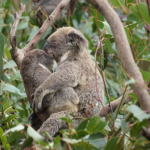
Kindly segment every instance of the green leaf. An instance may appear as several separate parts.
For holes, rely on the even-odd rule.
[[[139,10],[141,15],[142,15],[143,19],[149,24],[150,24],[150,20],[149,13],[148,9],[147,4],[141,3],[137,5],[137,10]]]
[[[102,150],[122,150],[124,146],[123,145],[123,141],[122,140],[120,141],[119,137],[113,137],[115,138],[111,138],[107,143],[104,149]]]
[[[86,120],[83,120],[77,128],[76,130],[78,131],[83,130],[86,128],[88,121],[88,119],[84,119]]]
[[[14,118],[15,118],[16,115],[9,115],[8,117],[3,120],[0,121],[0,123],[8,122]]]
[[[131,105],[127,107],[127,110],[131,112],[134,116],[136,118],[141,122],[145,119],[146,119],[150,118],[150,115],[143,112],[138,106],[134,105]]]
[[[99,116],[95,116],[91,118],[87,126],[87,131],[90,133],[95,133],[99,132],[103,130],[107,123],[102,120]]]
[[[78,136],[78,138],[82,138],[89,134],[87,131],[81,130],[77,132]]]
[[[12,60],[8,62],[4,65],[4,69],[8,69],[13,68],[17,66],[15,62]]]
[[[2,57],[3,59],[4,46],[4,38],[2,34],[0,32],[0,81],[2,77],[3,64],[3,60]]]
[[[105,49],[111,54],[114,52],[112,48],[112,45],[110,41],[109,40],[105,40]]]
[[[130,135],[133,137],[141,136],[141,134],[140,134],[143,126],[147,126],[147,120],[145,120],[141,122],[136,122],[132,127],[130,131]]]
[[[110,0],[111,3],[115,6],[121,6],[125,4],[125,0]]]
[[[127,37],[129,44],[131,44],[131,39],[129,31],[127,27],[124,27]]]
[[[30,126],[28,126],[27,132],[30,137],[31,137],[36,141],[44,141],[44,138]]]
[[[82,142],[84,141],[74,144],[71,144],[72,149],[75,150],[96,150],[98,149],[94,146],[86,142]]]
[[[107,34],[113,35],[109,24],[107,24],[109,23],[105,21],[103,22],[105,30],[109,33]]]
[[[58,136],[54,139],[54,143],[53,148],[55,149],[62,150],[63,149],[61,145],[60,138],[60,136]]]
[[[30,24],[38,26],[38,20],[35,18],[31,16],[30,17],[29,24],[30,22]]]
[[[127,128],[127,122],[123,120],[121,120],[121,128],[123,132],[125,132]]]
[[[19,89],[14,86],[9,84],[3,83],[2,86],[2,90],[5,91],[9,91],[9,92],[17,94],[21,96],[25,96],[25,94],[21,93]]]
[[[92,28],[93,26],[93,31],[94,33],[97,29],[97,24],[98,26],[99,27],[102,29],[104,28],[104,23],[103,25],[104,17],[102,16],[103,15],[98,12],[100,11],[97,11],[94,7],[92,10],[91,8],[91,13],[93,16],[93,21]],[[96,18],[96,16],[97,16],[97,17]]]
[[[21,76],[20,71],[15,72],[12,76],[11,76],[9,81],[11,82],[15,80],[22,81],[22,77]]]
[[[9,134],[8,141],[10,143],[16,140],[20,133],[18,132],[11,132],[13,133]]]
[[[17,126],[10,129],[5,132],[5,134],[9,134],[7,133],[12,132],[20,131],[24,129],[24,126],[21,124],[17,125]]]
[[[19,24],[17,29],[19,30],[26,29],[28,26],[28,22],[24,20],[22,20]]]
[[[78,22],[78,25],[80,23],[82,16],[82,11],[80,11],[82,8],[82,4],[81,3],[77,3],[78,6],[76,8],[75,14],[77,22]]]
[[[150,80],[150,73],[146,71],[140,70],[142,74],[144,80],[149,82]]]
[[[127,25],[126,24],[125,28],[129,28],[130,30],[134,29],[137,25],[139,23],[135,23]]]
[[[4,150],[10,150],[11,149],[9,143],[7,143],[7,141],[6,134],[5,136],[3,130],[0,126],[0,141],[1,141],[4,148]]]
[[[130,9],[134,15],[141,18],[141,16],[143,20],[144,19],[149,25],[150,23],[149,13],[147,5],[143,3],[140,3],[136,5],[132,5],[130,8]]]
[[[128,8],[134,1],[135,0],[125,0],[125,3]]]
[[[93,145],[99,149],[104,147],[106,145],[107,141],[106,137],[102,134],[100,133],[95,133],[97,134],[92,134],[87,138],[83,140],[87,142],[88,142],[92,145]]]
[[[29,35],[28,41],[30,41],[37,32],[39,29],[40,28],[36,26],[35,25],[32,29],[30,34]]]
[[[28,137],[24,142],[22,146],[21,145],[21,149],[24,149],[28,147],[32,144],[33,140],[31,137]]]
[[[71,143],[70,144],[73,150],[96,150],[98,149],[94,146],[90,144],[89,143],[82,140],[69,139],[63,138],[63,141],[67,143]]]

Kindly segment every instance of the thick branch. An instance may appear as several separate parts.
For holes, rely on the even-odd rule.
[[[24,54],[20,52],[18,48],[17,49],[16,40],[16,32],[20,19],[21,16],[25,9],[25,5],[21,4],[20,5],[20,9],[19,13],[16,12],[14,16],[15,18],[15,20],[10,32],[10,42],[12,47],[12,51],[11,54],[13,59],[17,64],[20,69],[20,65],[24,56]]]
[[[119,17],[116,12],[112,9],[107,0],[86,0],[89,2],[105,17],[110,26],[114,36],[118,52],[119,57],[121,61],[123,68],[130,78],[134,78],[136,82],[137,83],[132,84],[134,91],[137,96],[142,109],[146,111],[149,111],[150,105],[150,97],[148,92],[145,87],[144,89],[143,87],[145,86],[144,81],[141,74],[136,65],[133,58],[129,44],[122,24]]]
[[[122,99],[122,96],[110,103],[111,107],[112,105],[112,109],[114,112],[119,105]],[[111,112],[111,108],[110,107],[108,103],[104,108],[103,107],[100,113],[100,116],[104,117],[105,115],[106,117],[106,112],[109,113]],[[125,96],[124,104],[125,104],[131,101],[132,100],[129,96],[129,94],[133,92],[134,91],[130,91],[126,93],[128,94]]]
[[[18,24],[20,20],[20,16],[21,18],[23,11],[24,13],[25,5],[21,4],[20,5],[20,12],[15,14],[15,21],[13,25],[10,33],[10,37],[11,45],[13,49],[12,53],[11,54],[13,59],[17,64],[19,68],[20,68],[22,61],[22,60],[27,52],[32,50],[42,37],[47,30],[54,22],[57,17],[61,12],[68,4],[71,1],[69,0],[62,0],[55,9],[52,13],[46,20],[42,26],[34,36],[30,42],[22,49],[18,49],[16,45],[16,36],[15,36]]]

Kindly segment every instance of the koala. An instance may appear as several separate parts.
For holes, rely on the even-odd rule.
[[[24,84],[28,99],[29,99],[30,105],[32,105],[33,97],[35,90],[52,74],[52,70],[53,60],[52,56],[49,56],[43,51],[35,49],[30,52],[27,53],[27,54],[22,61],[21,72]],[[43,109],[40,113],[36,113],[34,112],[30,115],[29,120],[31,120],[31,124],[35,130],[39,129],[43,122],[53,114],[55,113],[55,117],[56,116],[58,112],[65,111],[68,113],[76,112],[78,111],[77,104],[79,103],[79,99],[77,95],[71,87],[65,87],[61,89],[57,91],[58,92],[50,96],[49,94],[44,97],[42,105]]]
[[[53,56],[58,65],[57,70],[46,79],[35,91],[33,102],[32,106],[36,113],[41,111],[43,106],[44,97],[48,94],[52,96],[60,90],[66,87],[72,88],[79,98],[79,102],[77,106],[78,108],[78,112],[73,114],[74,117],[82,116],[83,117],[91,117],[95,115],[99,115],[102,106],[104,95],[104,87],[102,78],[91,57],[86,50],[87,46],[88,46],[88,42],[84,36],[81,32],[71,27],[64,27],[60,28],[49,37],[44,47],[45,52],[50,56]],[[46,130],[52,136],[54,135],[48,129],[48,124],[50,127],[50,123],[53,122],[52,124],[60,128],[62,124],[58,117],[56,122],[54,119],[48,118],[42,125],[39,131]],[[63,116],[66,114],[62,112]]]

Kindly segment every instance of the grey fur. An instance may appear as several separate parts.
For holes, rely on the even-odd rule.
[[[104,95],[104,87],[102,79],[100,74],[87,51],[86,52],[86,47],[88,44],[88,42],[80,31],[78,31],[71,27],[65,27],[59,29],[49,37],[45,46],[45,50],[50,57],[53,53],[54,59],[58,62],[58,67],[55,73],[51,74],[35,91],[35,96],[33,102],[33,107],[36,112],[40,112],[42,108],[41,107],[44,102],[42,98],[48,94],[53,96],[58,91],[66,87],[71,87],[79,97],[78,112],[73,114],[74,117],[82,116],[83,117],[87,117],[85,116],[91,117],[95,115],[99,115],[102,106]],[[45,130],[52,136],[56,134],[62,125],[61,121],[54,122],[59,124],[57,130],[53,133],[50,128],[54,118],[50,118],[45,121],[39,131]],[[77,122],[77,126],[81,120],[75,119],[74,118],[74,122]],[[60,112],[56,120],[59,120]],[[47,130],[49,127],[49,131]]]
[[[25,89],[31,106],[33,100],[31,96],[33,95],[35,91],[52,73],[51,73],[53,61],[54,60],[50,57],[44,52],[40,50],[34,50],[32,51],[27,53],[22,62],[21,71],[22,76],[24,83]],[[51,114],[57,113],[62,111],[66,111],[69,113],[76,112],[78,111],[77,104],[79,103],[79,99],[77,95],[71,87],[67,87],[59,90],[54,94],[49,95],[49,94],[44,97],[42,106],[43,110],[39,113],[34,114],[36,113],[31,114],[29,118],[31,121],[32,126],[37,130],[47,118],[49,118]]]

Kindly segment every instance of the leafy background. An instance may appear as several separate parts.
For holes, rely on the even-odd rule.
[[[31,0],[0,0],[0,141],[1,149],[28,149],[32,142],[35,141],[37,149],[66,149],[81,150],[79,149],[94,150],[100,149],[108,150],[112,149],[117,150],[124,149],[141,150],[150,149],[150,143],[141,133],[142,126],[147,126],[146,119],[150,117],[147,113],[146,115],[139,107],[135,93],[130,94],[132,101],[128,104],[123,106],[121,103],[114,113],[104,118],[96,116],[90,119],[85,118],[85,119],[76,130],[71,128],[72,117],[68,116],[62,119],[70,125],[69,129],[60,131],[63,136],[58,136],[54,139],[47,135],[48,141],[31,128],[29,124],[28,117],[32,111],[26,96],[21,76],[19,71],[10,55],[11,49],[9,38],[9,34],[12,24],[14,21],[14,12],[19,10],[19,3],[22,2],[26,5],[26,10],[21,19],[17,32],[17,43],[20,48],[24,47],[31,39],[40,27],[39,21],[36,15],[36,10],[33,9]],[[130,90],[130,84],[134,83],[134,79],[128,79],[121,65],[112,33],[108,23],[103,16],[84,0],[80,0],[76,5],[75,13],[72,16],[63,18],[57,20],[53,27],[50,27],[36,47],[42,49],[47,37],[53,32],[55,31],[55,27],[72,26],[77,29],[81,30],[89,42],[89,46],[88,51],[95,60],[95,53],[97,62],[100,69],[100,72],[105,74],[105,80],[108,91],[105,95],[105,104],[109,103],[108,102],[109,95],[112,102],[121,95],[126,94],[127,90]],[[109,0],[110,3],[119,16],[124,26],[134,59],[142,74],[146,84],[149,88],[150,78],[150,22],[149,11],[145,0]],[[123,97],[122,102],[125,101]],[[32,148],[36,148],[33,145]]]

